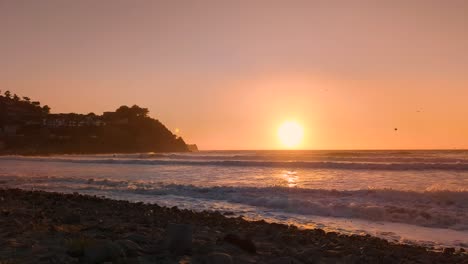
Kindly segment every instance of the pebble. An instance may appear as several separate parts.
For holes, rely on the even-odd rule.
[[[0,263],[124,263],[128,264],[165,263],[197,264],[224,263],[248,264],[261,263],[285,264],[346,263],[413,263],[416,259],[420,263],[468,263],[468,255],[461,249],[446,248],[443,252],[434,252],[426,248],[390,243],[374,237],[357,235],[351,236],[333,233],[325,233],[322,229],[304,230],[282,224],[269,224],[263,221],[249,222],[241,218],[227,218],[218,212],[206,212],[198,213],[184,209],[171,209],[148,204],[138,204],[88,196],[0,189],[0,197],[4,197],[0,207]],[[151,221],[143,221],[150,214]],[[72,241],[70,245],[63,241]]]

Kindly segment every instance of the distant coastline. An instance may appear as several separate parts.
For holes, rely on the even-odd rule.
[[[40,102],[34,101],[27,97],[20,97],[7,91],[0,95],[0,155],[41,155],[64,154],[93,154],[116,153],[163,152],[189,152],[189,147],[182,138],[175,135],[159,121],[148,116],[149,110],[135,105],[130,107],[124,105],[112,112],[105,112],[101,115],[93,114],[60,113],[54,114],[50,113],[50,107],[46,105],[42,106]]]

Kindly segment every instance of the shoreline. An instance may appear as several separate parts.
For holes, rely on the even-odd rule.
[[[353,235],[349,236],[331,232],[327,233],[320,229],[300,229],[294,226],[256,221],[247,221],[240,217],[231,218],[218,212],[195,212],[185,209],[163,207],[153,204],[135,203],[87,195],[0,188],[0,263],[101,263],[105,262],[122,263],[331,263],[468,263],[468,255],[462,250],[446,248],[440,253],[421,246],[395,244],[376,237]]]

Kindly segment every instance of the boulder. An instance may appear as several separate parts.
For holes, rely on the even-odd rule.
[[[179,255],[190,254],[192,249],[192,240],[193,226],[186,224],[169,224],[166,230],[165,246],[173,253]]]

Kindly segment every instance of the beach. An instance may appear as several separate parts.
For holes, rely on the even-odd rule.
[[[391,243],[375,237],[354,235],[349,236],[317,229],[303,230],[291,225],[271,224],[264,221],[248,221],[240,217],[230,217],[228,213],[213,211],[196,212],[186,209],[162,207],[158,205],[114,200],[95,196],[14,189],[0,189],[0,196],[0,263],[199,263],[452,263],[468,263],[468,255],[461,249],[446,248],[440,251],[433,251],[424,247]]]
[[[468,157],[465,151],[203,151],[195,153],[160,153],[30,156],[0,156],[0,187],[66,193],[75,193],[102,196],[112,199],[136,202],[153,203],[163,206],[199,211],[214,210],[223,213],[227,212],[251,220],[260,220],[310,229],[320,228],[326,231],[347,235],[368,235],[381,238],[391,242],[443,249],[448,247],[468,249]]]

